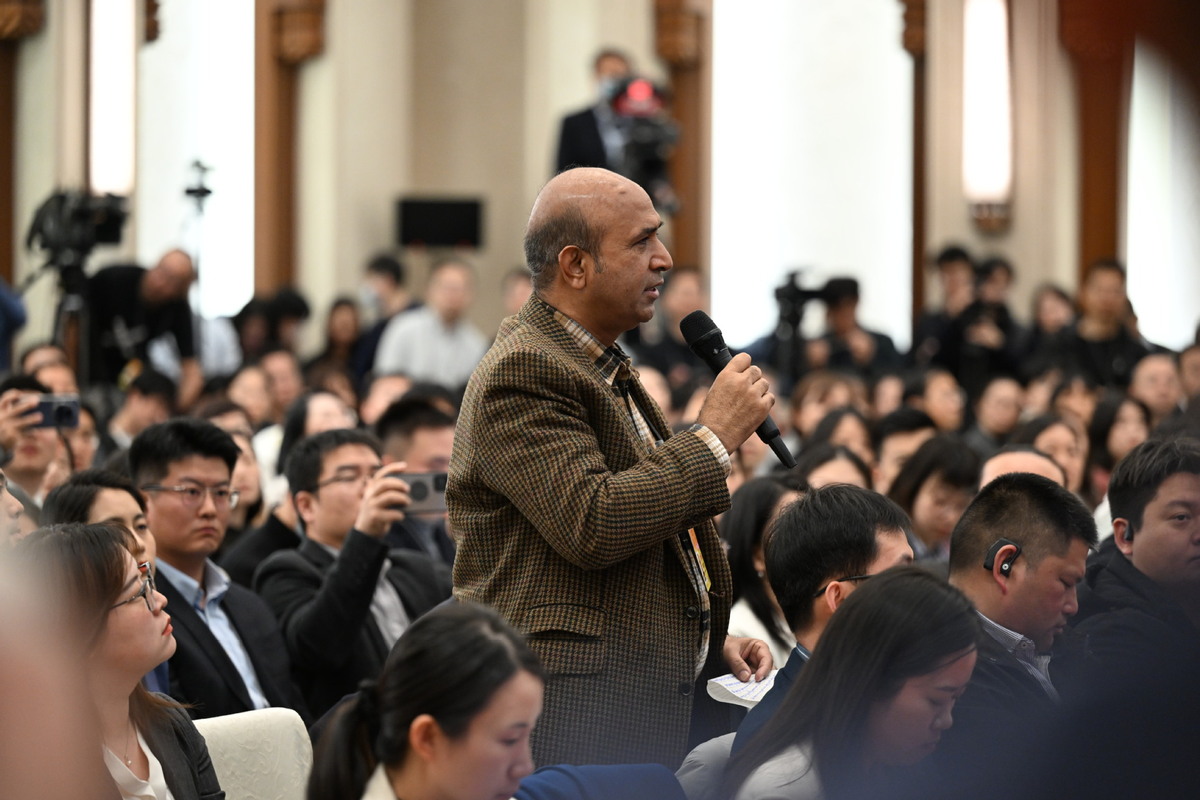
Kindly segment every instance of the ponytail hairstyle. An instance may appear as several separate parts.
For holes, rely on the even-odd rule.
[[[307,792],[308,800],[324,800],[331,797],[360,798],[376,765],[399,766],[407,756],[410,725],[420,714],[432,715],[442,731],[451,739],[463,736],[474,718],[486,707],[498,689],[522,670],[545,681],[541,663],[522,637],[491,608],[467,603],[442,606],[417,619],[397,641],[377,681],[363,681],[357,694],[337,711],[317,746]]]

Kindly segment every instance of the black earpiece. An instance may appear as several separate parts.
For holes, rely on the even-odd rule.
[[[1021,553],[1022,549],[1020,545],[1010,540],[1004,538],[1000,538],[993,543],[987,552],[983,563],[983,567],[990,572],[994,567],[997,554],[1003,547],[1011,545],[1016,549],[1000,563],[1000,571],[1007,576],[1011,573],[1012,565]]]

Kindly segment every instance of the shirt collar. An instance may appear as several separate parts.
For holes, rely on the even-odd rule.
[[[204,581],[203,587],[192,578],[161,559],[156,559],[156,571],[165,576],[168,580],[191,604],[194,608],[203,608],[209,604],[219,603],[228,591],[231,584],[228,574],[209,559],[205,560]]]
[[[578,322],[540,298],[538,298],[552,314],[554,318],[566,331],[592,362],[606,383],[612,384],[617,376],[622,364],[628,369],[630,359],[617,344],[606,346]]]
[[[997,623],[982,613],[977,611],[984,631],[996,641],[1008,652],[1020,660],[1025,661],[1035,666],[1037,653],[1036,646],[1032,640]]]

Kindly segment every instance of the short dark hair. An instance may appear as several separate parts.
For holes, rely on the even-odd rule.
[[[961,262],[965,262],[969,265],[973,265],[973,260],[968,252],[964,247],[957,245],[949,245],[942,249],[937,255],[934,260],[935,265],[940,268],[952,263]]]
[[[454,417],[446,413],[427,399],[404,397],[390,404],[375,423],[375,434],[381,442],[385,442],[391,437],[409,438],[418,429],[433,429],[454,428],[456,421]]]
[[[1145,507],[1155,496],[1161,484],[1173,475],[1183,473],[1200,474],[1200,439],[1187,436],[1171,439],[1150,439],[1137,446],[1116,465],[1111,475],[1108,490],[1112,517],[1128,520],[1130,536],[1142,527]]]
[[[593,60],[593,71],[597,70],[603,59],[610,58],[614,58],[619,59],[625,62],[626,66],[632,69],[632,62],[628,55],[621,50],[614,47],[606,47],[597,52]]]
[[[988,550],[998,538],[1008,539],[1020,546],[1030,566],[1036,566],[1047,556],[1064,554],[1073,540],[1083,541],[1091,548],[1097,543],[1097,527],[1086,506],[1072,493],[1055,482],[1040,475],[1018,472],[1001,475],[984,487],[968,506],[952,532],[950,545],[949,568],[952,574],[981,568]]]
[[[69,523],[87,523],[92,505],[101,490],[108,489],[124,491],[130,495],[145,513],[146,507],[145,499],[129,479],[109,470],[94,468],[81,471],[72,475],[63,483],[48,493],[42,505],[41,524],[46,525]]]
[[[1119,275],[1123,283],[1127,278],[1127,272],[1123,263],[1114,258],[1103,258],[1095,261],[1088,265],[1085,271],[1083,279],[1083,283],[1089,282],[1097,272],[1104,271],[1114,272]]]
[[[164,403],[169,412],[173,412],[175,408],[177,393],[176,383],[169,377],[153,369],[144,369],[129,385],[129,392],[135,391],[146,397],[158,399]]]
[[[977,285],[986,281],[995,273],[999,271],[1007,272],[1010,282],[1015,276],[1015,271],[1011,263],[1006,259],[999,257],[990,257],[981,262],[976,269],[975,276]]]
[[[882,445],[884,441],[894,435],[910,433],[921,430],[928,429],[936,430],[936,424],[930,416],[923,411],[907,406],[901,406],[883,417],[875,423],[872,433],[872,443],[877,456],[880,454]]]
[[[810,489],[802,498],[785,509],[765,538],[764,556],[767,574],[779,605],[793,632],[807,627],[813,620],[813,596],[826,581],[863,574],[878,554],[877,535],[879,531],[897,530],[907,534],[911,532],[911,523],[907,515],[891,500],[873,491],[843,484],[834,484],[818,489]]]
[[[828,280],[822,290],[823,300],[828,307],[835,307],[847,301],[858,301],[860,297],[859,284],[857,280],[851,277],[836,277]]]
[[[951,487],[971,491],[977,486],[981,467],[980,457],[955,434],[936,434],[921,445],[899,471],[888,492],[888,497],[910,513],[920,489],[930,479],[936,476]]]
[[[526,264],[530,272],[535,290],[543,291],[552,285],[559,254],[565,247],[574,246],[593,255],[598,254],[601,242],[601,234],[588,220],[577,204],[566,204],[554,214],[545,215],[534,225],[532,219],[524,235],[524,248]]]
[[[324,457],[331,452],[346,445],[361,445],[369,448],[378,456],[382,452],[378,439],[369,432],[359,429],[336,429],[321,432],[301,439],[292,447],[286,462],[285,471],[289,486],[293,494],[303,491],[312,492],[316,490],[322,468]]]
[[[366,267],[366,273],[387,277],[398,286],[403,286],[405,282],[405,268],[401,261],[389,254],[381,253],[371,258]]]
[[[128,452],[130,470],[134,483],[139,486],[158,481],[168,473],[172,464],[193,456],[221,459],[232,472],[241,451],[230,435],[209,421],[185,417],[179,417],[148,427],[134,438]]]

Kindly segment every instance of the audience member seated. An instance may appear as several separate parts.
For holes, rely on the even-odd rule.
[[[733,583],[733,592],[728,631],[730,635],[760,639],[769,645],[775,665],[783,665],[793,645],[793,638],[766,576],[763,549],[766,536],[782,509],[799,497],[798,484],[775,477],[761,477],[749,480],[732,494],[730,508],[719,520],[719,533],[727,548]]]
[[[1033,364],[1039,369],[1044,368],[1046,361],[1045,357],[1057,335],[1072,322],[1075,316],[1075,303],[1069,294],[1059,286],[1051,283],[1043,283],[1035,289],[1031,305],[1031,326],[1027,332],[1021,349],[1022,377],[1026,379],[1032,377],[1033,371],[1029,370],[1027,365]]]
[[[1115,465],[1135,447],[1147,439],[1150,434],[1150,412],[1142,402],[1120,393],[1109,393],[1099,402],[1088,427],[1087,498],[1092,505],[1098,505],[1106,496],[1111,472]]]
[[[1153,353],[1141,359],[1134,367],[1128,393],[1130,397],[1143,403],[1151,412],[1151,429],[1180,412],[1185,396],[1175,356],[1164,353]]]
[[[967,685],[975,665],[981,634],[977,614],[962,593],[924,570],[901,566],[867,581],[846,600],[830,622],[810,660],[780,708],[748,745],[733,756],[725,777],[724,791],[738,800],[881,797],[887,790],[894,768],[915,765],[935,750],[942,733],[951,727],[953,707]]]
[[[857,311],[860,299],[858,282],[855,278],[839,277],[828,280],[822,291],[826,312],[826,332],[819,338],[806,342],[806,354],[808,365],[813,369],[828,369],[855,374],[865,380],[901,366],[902,360],[891,338],[881,333],[863,328],[857,320]]]
[[[10,418],[5,431],[3,444],[10,457],[3,466],[8,480],[20,488],[38,507],[47,493],[62,482],[72,471],[65,449],[60,443],[58,429],[41,426],[41,417],[35,410],[39,399],[36,395],[48,393],[47,387],[29,376],[12,375],[0,383],[0,395],[7,395]],[[17,390],[25,396],[8,394],[11,390]]]
[[[1136,682],[1151,680],[1163,667],[1200,658],[1200,441],[1189,437],[1170,440],[1149,440],[1133,449],[1113,470],[1108,491],[1113,519],[1113,539],[1090,558],[1073,631],[1087,641],[1086,652],[1066,651],[1054,659],[1055,679],[1065,690],[1084,693],[1106,677],[1123,676]]]
[[[820,488],[835,483],[849,484],[866,489],[871,489],[871,471],[858,455],[848,448],[826,442],[822,442],[805,448],[797,460],[797,464],[790,472],[801,485],[813,488]]]
[[[118,453],[127,451],[134,437],[150,426],[167,421],[174,411],[176,398],[176,385],[170,378],[151,370],[145,370],[130,382],[120,406],[109,420],[100,436],[100,444],[95,457],[96,464],[103,464]]]
[[[1200,402],[1197,398],[1200,398],[1200,341],[1183,349],[1180,353],[1177,360],[1180,375],[1181,385],[1185,400],[1185,404],[1190,408]]]
[[[255,433],[273,421],[273,402],[269,388],[269,379],[264,369],[255,363],[249,363],[244,365],[231,377],[225,393],[229,400],[245,410],[250,420],[251,432]]]
[[[359,407],[359,418],[364,426],[374,426],[387,407],[406,394],[413,387],[413,381],[405,375],[398,373],[376,375],[370,372],[364,380],[362,396]]]
[[[921,445],[937,433],[936,425],[928,415],[913,408],[902,406],[879,420],[874,427],[872,439],[875,456],[872,477],[872,486],[876,491],[886,495],[902,467]]]
[[[871,428],[865,416],[856,408],[847,406],[831,410],[819,423],[805,442],[805,448],[827,442],[836,446],[842,446],[852,451],[862,462],[870,467],[875,464],[875,454],[872,445]]]
[[[964,393],[953,375],[945,369],[935,367],[911,374],[906,382],[903,400],[906,405],[925,412],[934,422],[940,432],[955,433],[961,430],[964,421],[965,403]]]
[[[944,340],[948,337],[951,324],[975,299],[975,271],[973,262],[967,251],[959,246],[951,245],[944,248],[936,257],[934,262],[941,291],[942,307],[923,310],[916,321],[913,345],[908,361],[919,369],[930,365],[942,350]]]
[[[777,712],[841,603],[869,578],[889,568],[912,562],[913,552],[907,541],[910,527],[909,520],[895,504],[877,493],[851,486],[835,485],[810,491],[782,511],[765,546],[765,568],[776,599],[792,633],[795,645],[775,678],[774,686],[748,714],[738,730],[733,750],[742,749]]]
[[[986,381],[975,405],[975,423],[963,434],[963,442],[974,450],[981,460],[988,459],[1004,446],[1009,436],[1019,423],[1022,404],[1022,387],[1015,379],[1005,374],[996,374]]]
[[[1023,332],[1013,317],[1007,305],[1007,293],[1015,274],[1010,263],[1000,258],[989,258],[981,263],[975,273],[975,298],[950,324],[934,362],[948,369],[962,386],[970,403],[978,401],[987,382],[993,375],[1012,372],[1017,368],[1020,349],[1024,339]]]
[[[416,618],[450,596],[449,569],[418,552],[388,549],[383,539],[390,525],[404,516],[403,508],[410,503],[408,488],[396,466],[382,466],[378,440],[360,430],[330,430],[299,441],[289,457],[287,468],[295,505],[306,537],[297,549],[279,551],[268,558],[255,573],[254,586],[278,617],[301,690],[314,714],[321,715],[362,680],[377,676],[392,645]]]
[[[1088,375],[1074,371],[1066,371],[1060,375],[1050,395],[1048,413],[1073,418],[1085,428],[1090,423],[1103,388],[1096,385]]]
[[[381,336],[373,368],[378,372],[403,372],[417,381],[429,381],[457,389],[465,385],[476,365],[488,348],[488,339],[465,317],[473,299],[474,270],[461,259],[447,259],[432,265],[426,295],[426,306],[398,315],[391,320]]]
[[[1029,473],[1042,476],[1065,488],[1067,479],[1065,471],[1053,458],[1029,445],[1008,445],[983,463],[980,472],[979,485],[981,489],[1002,475],[1013,473]]]
[[[1038,475],[1015,473],[998,477],[983,488],[964,513],[953,533],[950,554],[950,583],[961,590],[975,606],[984,630],[978,661],[967,689],[956,707],[954,728],[946,733],[932,762],[936,769],[962,779],[980,773],[992,759],[1015,753],[1017,743],[1029,739],[1043,715],[1055,708],[1060,695],[1050,679],[1048,653],[1078,608],[1076,587],[1083,579],[1089,549],[1096,544],[1096,526],[1083,503],[1059,484]]]
[[[1134,365],[1149,352],[1148,348],[1130,333],[1125,324],[1129,309],[1126,287],[1126,273],[1123,265],[1113,260],[1099,260],[1088,267],[1079,291],[1080,316],[1057,335],[1045,354],[1049,362],[1066,370],[1080,371],[1089,377],[1096,385],[1124,389],[1129,385]]]
[[[855,377],[828,371],[816,370],[809,373],[797,383],[791,394],[790,407],[792,428],[800,443],[805,442],[820,422],[832,410],[847,406],[853,406],[861,409],[866,407],[866,394],[865,385]]]
[[[133,537],[119,526],[70,524],[37,531],[23,544],[23,554],[41,574],[44,586],[51,586],[64,601],[59,621],[78,650],[78,658],[87,663],[86,682],[93,709],[76,709],[83,717],[94,715],[103,746],[103,758],[112,780],[111,794],[129,798],[220,800],[224,797],[203,739],[181,706],[162,695],[151,694],[139,683],[144,675],[173,654],[176,649],[170,616],[164,610],[168,600],[158,592],[147,562],[138,563],[130,551]]]
[[[128,455],[134,483],[146,497],[147,519],[157,544],[156,578],[161,591],[172,603],[178,647],[169,664],[171,696],[188,706],[193,717],[215,716],[271,706],[291,707],[306,718],[308,712],[291,682],[290,665],[276,619],[261,598],[235,583],[209,558],[219,547],[225,535],[231,506],[238,501],[230,487],[232,471],[240,452],[230,436],[209,422],[181,417],[149,428],[135,438]]]
[[[663,275],[665,280],[657,306],[659,310],[652,321],[643,326],[640,345],[636,351],[638,362],[653,368],[663,375],[672,391],[691,385],[698,377],[707,380],[711,373],[706,365],[691,349],[685,340],[679,326],[681,321],[696,310],[708,310],[708,299],[702,274],[697,268],[677,267]],[[651,326],[657,329],[657,336],[650,336],[655,331],[646,331]]]
[[[948,561],[951,532],[976,492],[980,468],[979,458],[954,435],[939,434],[924,443],[903,466],[888,492],[888,497],[897,503],[912,519],[910,542],[918,561],[940,563]]]
[[[97,453],[100,445],[99,426],[95,410],[88,403],[80,401],[79,425],[75,428],[64,431],[64,435],[69,447],[69,453],[72,470],[77,471],[87,469],[95,465]]]
[[[310,798],[363,798],[367,800],[432,797],[462,800],[512,798],[520,782],[534,770],[528,737],[541,711],[545,675],[539,662],[522,637],[490,609],[472,605],[450,605],[417,620],[397,642],[377,678],[364,682],[354,699],[341,707],[318,742],[308,792]]]
[[[351,363],[353,349],[359,338],[360,326],[358,306],[355,300],[345,296],[335,298],[331,304],[326,321],[325,340],[322,350],[303,365],[303,372],[309,385],[317,385],[317,375],[323,370],[332,370],[345,376],[352,391],[357,391],[358,380],[353,377]]]
[[[1043,415],[1024,422],[1013,433],[1010,443],[1029,445],[1051,456],[1063,469],[1067,476],[1067,488],[1078,495],[1082,490],[1087,454],[1087,435],[1081,423],[1073,417]]]
[[[365,389],[364,381],[373,368],[380,339],[387,326],[395,316],[420,305],[410,294],[406,287],[406,270],[401,262],[389,254],[380,254],[373,257],[366,266],[363,284],[367,315],[376,321],[363,332],[355,345],[352,360],[352,369],[359,389]]]
[[[455,418],[431,403],[420,399],[403,399],[391,404],[376,423],[375,428],[386,461],[404,463],[403,474],[445,474],[448,470],[454,442]],[[418,514],[409,512],[389,529],[384,541],[389,547],[415,550],[449,566],[454,563],[455,545],[446,527],[446,515],[443,511]]]

